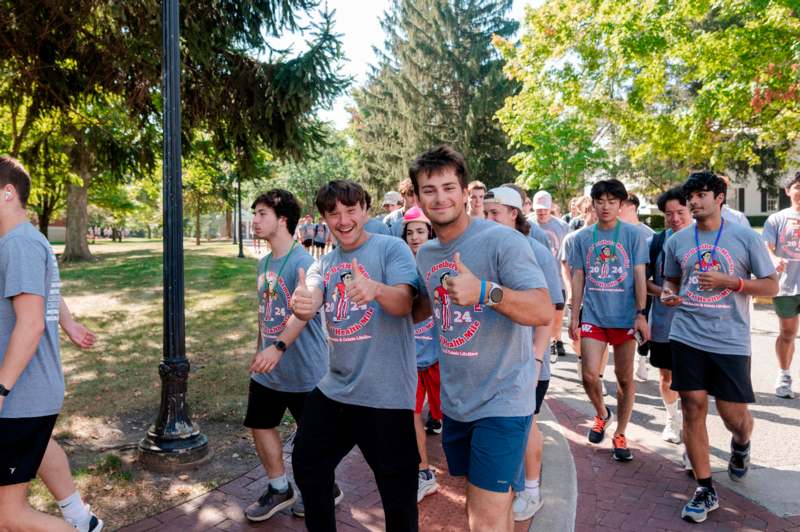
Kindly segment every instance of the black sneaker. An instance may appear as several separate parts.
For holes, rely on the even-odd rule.
[[[557,353],[559,357],[562,357],[566,356],[566,353],[563,342],[561,340],[557,340],[556,343],[556,347]]]
[[[747,449],[744,451],[735,450],[733,439],[731,442],[731,455],[729,460],[728,471],[729,478],[733,481],[738,482],[742,481],[747,474],[749,469],[750,455],[750,443],[747,444]]]
[[[704,487],[697,487],[692,498],[683,508],[681,514],[681,518],[689,522],[702,523],[707,519],[708,513],[719,508],[718,498],[714,490]]]
[[[598,416],[594,417],[593,425],[588,434],[588,439],[590,443],[598,444],[602,442],[604,438],[605,431],[612,419],[612,414],[610,410],[607,406],[607,417],[604,419]]]
[[[305,518],[305,510],[302,495],[296,500],[291,509],[293,515],[300,518]],[[334,485],[334,507],[338,506],[343,499],[344,495],[343,492],[336,482]]]
[[[621,434],[617,434],[612,438],[613,450],[613,458],[617,461],[630,461],[634,458],[628,446],[625,436]]]
[[[440,420],[436,420],[431,418],[430,417],[426,423],[425,432],[430,435],[437,434],[441,434],[442,430],[442,423]]]
[[[272,485],[268,485],[267,489],[257,501],[248,506],[244,513],[248,520],[256,522],[265,521],[280,511],[293,505],[298,498],[290,482],[287,490],[282,492],[278,491]]]

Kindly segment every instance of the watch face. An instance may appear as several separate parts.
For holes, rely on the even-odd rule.
[[[490,298],[493,303],[496,304],[501,302],[503,294],[502,289],[498,287],[496,287],[491,290],[490,294]]]

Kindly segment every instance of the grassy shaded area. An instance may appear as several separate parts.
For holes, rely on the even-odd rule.
[[[185,243],[186,347],[190,362],[189,399],[193,418],[208,436],[216,456],[212,464],[187,475],[154,475],[138,468],[133,449],[157,413],[160,397],[158,367],[162,354],[162,242],[134,239],[121,243],[99,242],[91,247],[98,260],[86,263],[61,265],[62,293],[76,318],[98,334],[98,343],[91,351],[78,351],[62,334],[62,357],[68,394],[54,434],[68,452],[79,488],[84,496],[113,528],[145,517],[198,494],[252,468],[257,463],[247,431],[241,426],[246,404],[249,363],[254,351],[257,332],[255,282],[256,258],[236,259],[237,248],[229,243],[204,243],[200,247]],[[39,482],[32,485],[32,502],[38,507],[57,514],[53,501]]]

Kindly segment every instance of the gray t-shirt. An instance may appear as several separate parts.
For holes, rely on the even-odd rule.
[[[749,296],[730,290],[699,290],[698,277],[701,260],[703,270],[720,272],[747,280],[753,274],[760,279],[776,273],[765,246],[756,232],[740,224],[725,222],[716,251],[712,256],[713,244],[717,236],[718,231],[699,231],[700,255],[698,259],[694,225],[687,227],[670,237],[665,246],[664,277],[681,279],[679,295],[683,298],[682,304],[676,307],[669,338],[711,353],[730,355],[750,355]]]
[[[252,373],[252,379],[264,386],[278,391],[289,392],[307,392],[313,390],[327,370],[328,362],[328,347],[323,328],[321,314],[317,313],[315,317],[308,322],[298,337],[288,348],[275,368],[269,373]],[[269,260],[269,271],[267,275],[271,288],[271,297],[267,297],[265,269],[269,255],[261,259],[258,266],[257,280],[258,294],[258,317],[262,350],[271,345],[284,330],[289,319],[292,314],[289,305],[290,298],[296,287],[298,267],[308,271],[314,260],[302,247],[296,246],[289,255]]]
[[[302,241],[313,240],[315,231],[316,224],[311,223],[307,223],[299,226],[298,231],[299,236]]]
[[[661,302],[660,298],[653,296],[649,319],[650,332],[652,341],[658,343],[668,343],[671,324],[675,311],[675,307],[668,307]],[[655,264],[650,265],[652,272],[651,276],[654,283],[659,286],[663,286],[664,278],[663,274],[664,264],[664,247],[658,255]],[[668,240],[673,233],[668,228],[666,239]],[[647,242],[648,251],[649,250],[653,236]]]
[[[745,214],[740,211],[731,208],[724,204],[721,211],[722,218],[730,222],[734,222],[749,228],[751,227],[749,220]]]
[[[393,237],[382,235],[370,235],[367,241],[356,249],[348,252],[339,247],[324,256],[310,268],[307,278],[307,286],[321,289],[324,296],[323,308],[330,346],[330,368],[317,387],[331,399],[344,403],[382,409],[414,409],[417,380],[414,329],[411,314],[399,318],[384,312],[377,300],[365,305],[357,305],[347,297],[345,288],[352,275],[351,261],[357,258],[362,275],[389,286],[405,284],[417,289],[418,281],[413,254],[405,243]]]
[[[763,227],[762,237],[767,244],[771,244],[775,249],[775,255],[785,259],[786,263],[784,271],[780,273],[780,288],[778,296],[788,296],[800,294],[800,213],[791,208],[787,208],[769,216]]]
[[[529,238],[529,242],[536,258],[542,269],[551,299],[554,305],[564,303],[564,296],[561,288],[562,284],[562,279],[560,273],[560,267],[550,249],[536,240]],[[539,381],[550,380],[550,370],[549,353],[545,353],[543,359],[543,363],[540,367],[538,378]]]
[[[647,239],[652,237],[656,232],[651,228],[642,222],[640,222],[634,227],[640,231],[643,236]]]
[[[417,253],[417,265],[421,275],[421,297],[429,297],[441,345],[440,363],[442,405],[444,413],[455,420],[466,422],[488,417],[528,416],[533,412],[535,404],[535,363],[532,351],[532,328],[514,322],[484,305],[466,307],[454,305],[442,281],[458,275],[453,254],[460,252],[463,263],[477,276],[513,290],[524,290],[547,287],[543,273],[535,258],[528,239],[516,230],[483,219],[470,219],[470,224],[460,236],[446,244],[435,238],[423,245]]]
[[[64,395],[64,381],[61,364],[59,344],[59,318],[61,284],[57,260],[47,239],[27,221],[17,226],[0,239],[0,343],[0,364],[2,364],[16,321],[12,298],[25,293],[44,297],[45,329],[34,355],[12,388],[0,411],[0,418],[20,418],[48,416],[60,413]]]
[[[597,224],[582,229],[575,235],[569,259],[570,266],[575,270],[582,269],[585,276],[582,315],[582,322],[605,328],[629,328],[633,326],[636,309],[634,266],[649,263],[649,252],[644,235],[633,225],[618,220],[620,225],[617,240],[615,244],[615,227],[602,231]],[[595,229],[597,233],[595,243]]]
[[[388,226],[391,235],[398,237],[402,237],[402,225],[403,217],[405,212],[402,208],[391,212],[385,216],[383,220],[384,224]]]
[[[538,226],[532,223],[530,225],[530,232],[528,236],[533,239],[539,242],[543,245],[549,249],[550,243],[548,235]]]
[[[542,229],[547,234],[549,243],[549,247],[553,256],[558,258],[563,238],[570,232],[568,224],[553,216],[547,222],[541,225],[537,222],[535,216],[533,219],[533,224]]]
[[[368,232],[375,234],[390,235],[392,234],[390,228],[379,219],[377,218],[371,218],[364,224],[364,229]]]

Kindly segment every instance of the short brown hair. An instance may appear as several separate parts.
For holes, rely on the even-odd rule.
[[[16,191],[22,206],[26,208],[29,197],[31,188],[31,178],[25,169],[19,161],[9,156],[2,156],[0,159],[0,188],[10,184],[14,187]]]
[[[468,184],[468,190],[471,191],[475,189],[480,189],[486,191],[487,189],[485,184],[478,180],[474,180]]]
[[[455,172],[463,189],[467,188],[468,176],[468,172],[466,162],[463,155],[448,145],[441,145],[425,152],[417,156],[412,162],[409,167],[409,177],[413,184],[414,191],[419,197],[419,188],[418,177],[422,174],[429,175],[435,171],[447,168],[452,168]]]
[[[404,196],[414,192],[414,186],[412,181],[409,177],[399,183],[398,189],[399,193]]]
[[[335,210],[337,201],[346,206],[352,206],[359,204],[366,209],[366,194],[364,189],[357,183],[347,180],[334,180],[323,186],[317,192],[315,199],[316,206],[321,215],[324,215]]]

